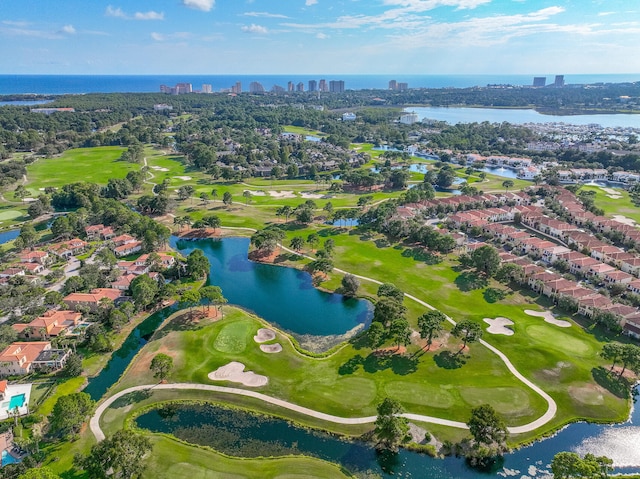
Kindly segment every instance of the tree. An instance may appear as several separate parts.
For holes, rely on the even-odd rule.
[[[244,190],[243,192],[243,196],[245,199],[245,203],[247,206],[250,201],[252,196],[252,193],[248,190]]]
[[[391,283],[382,283],[379,287],[376,294],[380,297],[388,297],[400,303],[402,303],[404,299],[404,292]]]
[[[8,345],[17,340],[17,332],[10,325],[6,324],[2,324],[0,327],[0,350],[5,349]]]
[[[472,435],[476,443],[483,444],[490,446],[496,444],[501,446],[505,443],[508,433],[504,422],[494,409],[490,404],[484,404],[472,409],[471,416],[467,424]]]
[[[410,326],[408,322],[404,319],[395,319],[391,324],[390,329],[390,333],[397,345],[397,349],[399,349],[401,345],[407,346],[410,342],[411,335],[412,331]]]
[[[296,236],[291,239],[290,244],[291,248],[293,248],[295,252],[300,252],[303,248],[305,243],[304,238],[300,236]]]
[[[380,345],[383,341],[386,333],[384,325],[380,322],[372,322],[369,327],[367,331],[367,338],[371,347],[376,347]]]
[[[203,277],[206,277],[210,270],[210,263],[208,259],[204,254],[202,250],[198,249],[194,249],[187,257],[186,264],[186,271],[188,275],[195,279],[199,279]]]
[[[381,323],[387,327],[395,320],[400,319],[404,319],[407,310],[406,307],[392,298],[386,297],[382,297],[375,303],[373,320]]]
[[[632,344],[626,344],[622,346],[620,360],[622,364],[622,369],[619,374],[621,378],[627,368],[629,368],[633,370],[637,370],[640,365],[640,347]]]
[[[316,248],[320,241],[320,239],[317,233],[310,233],[307,237],[306,242],[314,249]]]
[[[56,474],[46,467],[39,467],[37,468],[33,468],[28,470],[19,476],[18,475],[18,479],[60,479],[60,476]]]
[[[209,311],[210,305],[219,303],[223,298],[222,291],[220,287],[214,286],[207,286],[199,289],[201,299],[207,304],[207,311]]]
[[[506,180],[502,182],[502,186],[505,188],[505,192],[506,191],[510,188],[514,186],[514,184],[513,180]]]
[[[374,435],[376,439],[376,448],[387,450],[396,451],[401,443],[406,439],[409,428],[407,419],[400,416],[404,411],[399,402],[393,399],[386,398],[377,407],[378,414],[375,423]]]
[[[491,277],[495,276],[500,266],[500,257],[497,249],[489,245],[484,245],[473,251],[470,256],[472,262],[477,271],[487,277]]]
[[[105,439],[92,447],[89,456],[77,455],[74,459],[74,464],[87,472],[88,476],[94,479],[130,479],[134,477],[139,477],[144,469],[143,456],[152,450],[151,441],[146,437],[127,429],[117,431],[112,437]]]
[[[213,199],[214,202],[216,200],[218,196],[218,192],[216,188],[213,188],[211,192],[211,196]]]
[[[77,377],[81,375],[83,371],[82,364],[82,358],[77,354],[72,354],[67,360],[62,370],[62,374],[67,377]]]
[[[223,202],[225,206],[230,207],[233,202],[233,198],[231,193],[227,191],[223,194]]]
[[[87,393],[80,392],[62,396],[59,398],[53,408],[50,419],[51,430],[55,433],[65,436],[71,434],[75,435],[88,417],[94,406],[94,402]]]
[[[201,296],[199,291],[191,289],[184,292],[180,297],[179,304],[180,302],[181,307],[188,308],[191,316],[193,310],[199,303],[201,299]]]
[[[150,368],[154,373],[154,377],[160,380],[161,382],[165,380],[173,366],[173,359],[172,357],[162,353],[159,353],[154,356],[150,364]]]
[[[154,300],[159,288],[157,281],[151,278],[146,274],[135,277],[130,285],[131,294],[137,307],[141,310],[145,310]]]
[[[285,218],[285,223],[289,222],[288,221],[289,216],[293,213],[293,210],[291,206],[285,205],[286,206],[279,207],[276,211],[276,216],[284,216]]]
[[[29,222],[21,227],[19,236],[18,237],[22,240],[24,247],[30,247],[34,245],[38,239],[38,235],[34,227]]]
[[[463,320],[456,324],[452,331],[452,333],[455,337],[462,338],[463,342],[463,346],[460,350],[460,352],[465,348],[467,344],[477,341],[481,338],[483,332],[481,326],[474,322],[470,320]]]
[[[609,369],[613,370],[617,361],[621,358],[623,351],[624,346],[619,343],[605,343],[601,352],[601,357],[612,362],[611,368]]]
[[[582,459],[578,454],[571,452],[559,452],[554,457],[551,463],[551,469],[555,479],[569,479],[574,478],[597,479],[609,477],[609,473],[612,469],[612,460],[605,456],[596,456],[592,454],[587,454]]]
[[[418,327],[421,338],[427,340],[427,349],[431,346],[434,337],[443,330],[443,325],[446,320],[446,316],[441,312],[437,310],[431,310],[418,317]]]
[[[351,274],[347,274],[341,279],[342,290],[342,294],[348,297],[352,297],[356,295],[360,285],[360,282],[357,277]]]

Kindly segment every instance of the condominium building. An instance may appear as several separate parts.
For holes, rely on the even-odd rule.
[[[210,84],[203,84],[202,87],[201,92],[209,94],[212,93],[212,85]]]
[[[319,91],[323,92],[327,92],[328,91],[328,87],[327,83],[325,79],[321,79],[319,82]]]
[[[317,91],[317,84],[316,80],[309,80],[308,85],[308,90],[309,92],[313,92]]]
[[[343,93],[345,88],[344,87],[344,81],[340,80],[339,81],[333,80],[329,82],[329,91],[335,93]]]

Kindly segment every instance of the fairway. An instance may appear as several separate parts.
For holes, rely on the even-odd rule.
[[[27,186],[33,195],[37,196],[42,188],[49,187],[60,187],[66,184],[83,181],[106,185],[110,178],[124,178],[129,171],[140,170],[140,165],[118,160],[126,148],[118,147],[95,147],[93,148],[82,148],[65,151],[60,157],[52,158],[42,158],[27,167]]]
[[[536,339],[549,344],[557,349],[561,349],[566,352],[584,356],[588,356],[592,355],[592,348],[585,342],[577,338],[568,335],[564,333],[543,325],[533,325],[526,328],[526,331],[528,335]]]

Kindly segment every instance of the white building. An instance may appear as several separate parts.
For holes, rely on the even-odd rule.
[[[347,112],[342,115],[342,121],[355,121],[356,119],[356,114],[351,112]]]
[[[416,123],[420,120],[419,119],[418,115],[414,112],[409,112],[411,113],[403,113],[400,117],[399,122],[403,124],[411,124]]]

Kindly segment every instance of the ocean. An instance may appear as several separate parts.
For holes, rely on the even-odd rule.
[[[229,88],[237,82],[241,82],[243,91],[248,91],[249,84],[254,81],[260,82],[269,91],[274,84],[286,88],[289,81],[295,84],[302,82],[306,92],[309,80],[344,80],[346,90],[387,89],[390,80],[408,83],[409,88],[463,88],[493,84],[532,85],[533,77],[542,75],[401,75],[249,75],[185,75],[0,75],[0,95],[17,94],[74,94],[128,92],[158,92],[161,84],[172,86],[182,82],[191,83],[194,90],[199,90],[203,84],[210,84],[214,92]],[[619,83],[640,81],[640,74],[583,74],[579,75],[565,75],[565,84]],[[548,74],[547,83],[553,82],[554,74]]]

